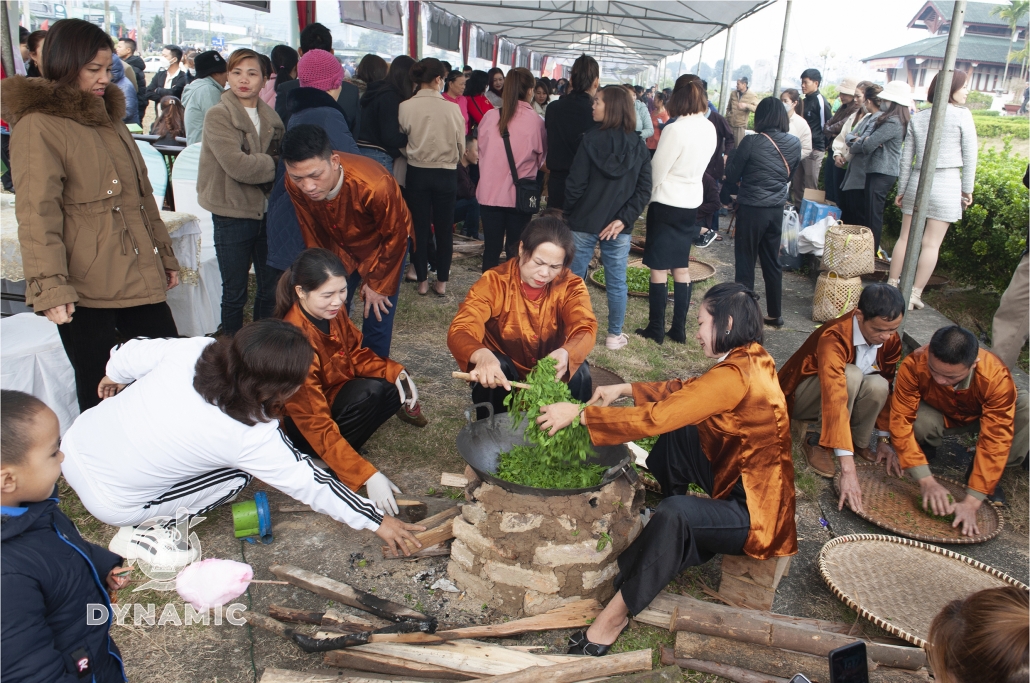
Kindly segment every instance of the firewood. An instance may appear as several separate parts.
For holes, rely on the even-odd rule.
[[[479,677],[442,667],[401,660],[355,649],[329,651],[324,654],[323,664],[331,666],[381,674],[422,677],[435,679],[452,680],[466,680]]]
[[[612,683],[678,683],[682,680],[683,674],[678,666],[672,665],[653,671],[629,674],[614,677],[606,679]]]
[[[825,681],[829,680],[828,658],[801,653],[791,652],[768,646],[742,642],[724,638],[681,631],[676,634],[675,653],[676,658],[700,659],[747,669],[790,679],[795,673],[802,673],[812,680]]]
[[[269,616],[279,621],[317,625],[322,625],[325,612],[317,611],[296,609],[277,605],[268,606]]]
[[[583,657],[576,661],[544,667],[531,667],[515,673],[483,679],[485,683],[538,683],[543,680],[552,683],[573,683],[606,676],[650,670],[652,666],[652,653],[649,649],[609,655],[604,657]]]
[[[273,668],[265,668],[259,683],[420,683],[419,681],[409,680],[393,680],[388,682],[381,679],[375,679],[358,676],[341,676],[332,671],[309,673]]]
[[[429,621],[430,617],[400,604],[388,601],[366,592],[354,588],[349,585],[291,565],[273,565],[269,569],[277,577],[326,598],[334,600],[394,622],[409,620],[420,621]]]
[[[435,546],[453,538],[453,525],[451,521],[460,514],[460,508],[455,506],[431,517],[421,520],[419,526],[424,526],[427,530],[414,534],[422,546],[421,550],[410,543],[406,541],[409,552],[414,553]],[[384,556],[393,559],[404,558],[404,554],[395,554],[388,546],[383,546],[382,551]],[[420,556],[436,556],[430,554]]]
[[[474,641],[462,640],[433,645],[413,645],[381,642],[371,643],[347,650],[368,652],[388,657],[394,661],[415,662],[443,668],[472,677],[487,677],[513,673],[532,667],[550,667],[552,662],[532,654],[509,650],[501,646]]]
[[[742,668],[693,658],[677,658],[672,651],[661,645],[661,664],[674,664],[681,668],[720,676],[736,683],[788,683],[787,679],[768,675]]]
[[[451,473],[445,473],[447,472],[441,474],[441,479],[440,484],[443,486],[458,488],[463,488],[468,485],[468,480],[463,474]]]
[[[399,510],[396,516],[403,521],[414,524],[419,522],[427,517],[428,513],[428,509],[426,503],[415,500],[395,499]]]
[[[330,630],[346,632],[357,632],[374,630],[379,627],[371,621],[358,616],[343,613],[337,610],[330,608],[325,611],[318,625],[326,628]]]
[[[293,634],[299,632],[285,624],[260,613],[248,611],[244,613],[244,617],[249,625],[281,636],[288,639],[292,637]]]

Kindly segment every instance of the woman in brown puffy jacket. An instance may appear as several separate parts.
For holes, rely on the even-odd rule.
[[[144,160],[123,121],[126,104],[122,91],[110,81],[114,42],[99,27],[79,19],[67,19],[54,23],[43,46],[43,79],[8,78],[0,86],[2,117],[13,125],[11,140],[13,180],[18,193],[16,212],[26,287],[26,302],[57,325],[64,346],[75,372],[80,411],[99,403],[98,390],[110,352],[120,338],[177,336],[177,329],[166,300],[166,290],[177,285],[179,265],[153,195]]]

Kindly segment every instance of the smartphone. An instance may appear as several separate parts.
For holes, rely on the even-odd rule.
[[[833,650],[828,654],[830,675],[830,683],[869,683],[866,649],[865,642],[857,641],[851,644]]]
[[[811,683],[810,679],[809,679],[804,675],[798,672],[788,683]]]

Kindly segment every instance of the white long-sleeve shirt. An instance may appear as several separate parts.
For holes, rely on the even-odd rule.
[[[802,160],[806,159],[811,153],[813,148],[811,129],[803,117],[797,114],[789,115],[789,132],[800,140],[802,148]]]
[[[87,479],[92,490],[123,509],[141,508],[186,480],[220,469],[234,468],[247,473],[340,522],[357,529],[377,530],[384,517],[371,501],[356,495],[329,473],[312,464],[311,458],[295,450],[281,432],[277,419],[248,426],[232,418],[207,401],[193,388],[195,365],[205,347],[214,341],[207,338],[131,340],[113,351],[106,372],[113,381],[132,385],[79,416],[62,440],[62,449]]]
[[[679,117],[664,127],[654,156],[651,161],[652,173],[652,190],[651,201],[679,208],[698,208],[703,202],[703,175],[716,149],[717,137],[714,125],[701,114],[693,114]]]

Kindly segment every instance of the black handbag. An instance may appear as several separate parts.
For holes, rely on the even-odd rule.
[[[502,134],[512,179],[516,189],[515,206],[516,211],[523,214],[536,214],[540,209],[542,186],[539,176],[531,178],[519,178],[517,171],[511,146],[509,133]]]

